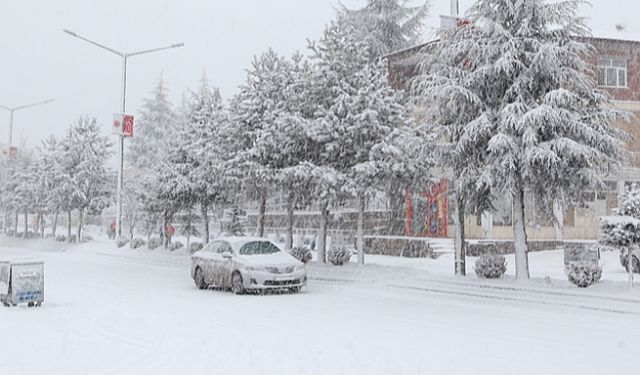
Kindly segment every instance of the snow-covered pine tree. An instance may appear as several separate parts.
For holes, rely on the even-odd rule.
[[[154,169],[152,174],[148,176],[145,182],[145,206],[147,211],[154,212],[162,218],[162,231],[164,247],[168,248],[169,244],[166,230],[178,211],[192,209],[197,202],[197,195],[198,185],[193,179],[192,170],[197,163],[193,158],[184,143],[187,137],[180,135],[184,132],[184,128],[173,140],[164,159]]]
[[[351,194],[347,184],[347,175],[356,160],[361,159],[367,151],[359,147],[363,132],[356,122],[350,107],[354,102],[352,100],[360,88],[362,70],[370,61],[370,51],[366,41],[359,37],[353,26],[338,19],[327,25],[321,38],[308,46],[313,53],[314,73],[312,77],[314,85],[308,98],[318,104],[313,120],[307,125],[307,134],[309,138],[308,156],[311,164],[324,169],[328,178],[316,178],[315,195],[319,198],[318,203],[322,216],[322,221],[318,246],[319,261],[324,262],[326,251],[326,239],[330,207],[341,202]]]
[[[315,104],[308,96],[313,85],[310,64],[298,53],[294,54],[291,59],[282,58],[271,50],[259,57],[250,73],[250,80],[254,83],[244,91],[246,105],[248,97],[253,104],[261,103],[260,110],[262,120],[255,129],[255,139],[253,146],[240,154],[247,166],[246,170],[253,171],[248,181],[261,181],[265,183],[266,189],[255,195],[260,201],[258,234],[263,236],[265,201],[266,195],[259,195],[275,188],[286,196],[287,214],[287,232],[285,248],[290,249],[293,243],[294,209],[308,205],[310,201],[307,191],[308,183],[303,173],[297,173],[300,163],[310,159],[307,127],[315,111]]]
[[[611,109],[607,95],[595,89],[593,68],[585,59],[594,49],[577,38],[588,34],[588,29],[577,13],[582,0],[564,0],[552,3],[542,0],[490,0],[475,2],[467,16],[471,22],[461,27],[443,30],[440,41],[424,54],[423,73],[415,85],[427,103],[428,117],[451,143],[444,159],[457,178],[454,188],[467,205],[486,208],[485,194],[490,190],[508,192],[512,197],[514,218],[513,231],[516,254],[516,275],[518,279],[528,278],[527,239],[524,217],[526,190],[543,206],[539,208],[551,210],[555,199],[565,205],[582,199],[582,190],[598,188],[601,178],[620,162],[623,154],[622,135],[610,125],[623,114]]]
[[[203,224],[202,237],[203,244],[208,243],[210,234],[208,216],[211,205],[226,201],[227,192],[223,183],[224,179],[221,169],[221,154],[224,140],[220,136],[223,123],[227,120],[227,114],[222,102],[222,98],[218,89],[211,87],[205,74],[203,74],[198,90],[192,93],[186,103],[184,123],[184,130],[179,135],[183,140],[183,145],[191,156],[193,164],[189,174],[194,184],[194,195],[199,205]]]
[[[625,253],[635,243],[640,242],[640,236],[636,233],[635,229],[630,229],[624,219],[620,218],[619,222],[612,220],[612,223],[605,223],[602,226],[602,236],[600,243],[606,246],[621,250]],[[640,220],[640,188],[635,184],[625,191],[619,203],[619,207],[614,212],[616,216],[628,216],[634,219]]]
[[[61,163],[62,153],[61,142],[53,136],[51,136],[44,140],[38,150],[41,176],[46,187],[46,213],[53,215],[51,229],[51,234],[55,239],[59,215],[63,207],[60,189],[62,176],[62,167]]]
[[[0,153],[0,208],[2,211],[2,217],[0,218],[2,225],[2,230],[0,233],[6,234],[8,229],[9,223],[8,189],[9,181],[9,160],[7,151],[2,150]]]
[[[75,187],[73,196],[74,208],[79,211],[78,229],[76,239],[79,243],[82,239],[83,220],[86,214],[98,214],[110,204],[110,198],[113,190],[106,166],[107,161],[111,154],[111,144],[107,137],[103,136],[101,128],[96,119],[84,116],[70,126],[66,141],[69,146],[67,153],[73,169]]]
[[[339,17],[350,23],[362,38],[367,41],[372,59],[378,58],[397,50],[417,45],[420,41],[421,33],[423,29],[423,23],[428,14],[429,3],[425,2],[418,6],[407,6],[408,0],[367,0],[367,4],[361,9],[352,10],[342,5]]]
[[[401,94],[394,91],[390,86],[388,79],[387,62],[383,59],[372,59],[367,41],[360,38],[350,23],[340,20],[328,26],[322,39],[316,44],[311,44],[319,77],[314,80],[317,86],[315,95],[320,98],[321,107],[316,112],[317,119],[309,124],[310,149],[317,151],[314,161],[317,165],[333,168],[339,177],[335,181],[347,181],[345,185],[339,187],[331,186],[332,190],[336,189],[335,198],[346,195],[357,199],[359,209],[358,242],[360,263],[364,263],[363,238],[363,223],[366,197],[376,191],[386,191],[392,182],[398,182],[406,188],[417,174],[416,167],[428,165],[429,158],[419,159],[418,155],[401,151],[409,151],[415,143],[411,141],[403,145],[395,142],[401,139],[405,142],[412,137],[403,137],[402,134],[422,135],[419,142],[429,143],[426,134],[413,128],[412,115]],[[428,168],[418,168],[423,177],[429,176]]]
[[[288,72],[290,68],[290,62],[270,49],[261,55],[254,57],[251,67],[247,72],[246,82],[239,87],[240,91],[234,98],[231,105],[232,118],[235,128],[230,136],[234,143],[234,154],[231,171],[238,172],[234,175],[241,181],[244,192],[248,197],[259,200],[258,236],[264,236],[265,211],[267,195],[275,181],[275,176],[278,165],[274,165],[274,159],[283,154],[282,150],[278,150],[279,145],[273,136],[287,137],[286,132],[272,132],[277,126],[276,122],[286,106],[284,92],[289,82]]]
[[[167,151],[169,144],[173,137],[173,132],[176,127],[176,114],[168,98],[168,91],[162,75],[158,80],[154,89],[151,93],[150,97],[145,99],[143,106],[136,121],[135,136],[132,138],[126,154],[129,164],[142,170],[150,170],[157,166],[163,158]]]
[[[27,239],[28,231],[28,214],[33,211],[34,203],[36,195],[37,172],[35,166],[35,158],[31,152],[27,152],[19,154],[15,161],[15,165],[11,179],[15,181],[15,184],[12,197],[13,201],[12,205],[15,211],[16,217],[15,230],[16,236],[18,232],[18,217],[22,213],[24,226],[23,231],[23,237]]]

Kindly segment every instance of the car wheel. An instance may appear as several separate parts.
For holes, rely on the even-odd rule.
[[[238,295],[244,294],[245,290],[241,274],[237,271],[235,271],[232,275],[232,287],[231,285],[232,292]]]
[[[194,280],[195,284],[197,288],[202,290],[207,288],[207,284],[206,284],[204,279],[204,275],[200,267],[197,267],[195,271]]]

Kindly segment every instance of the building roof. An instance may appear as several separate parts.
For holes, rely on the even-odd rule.
[[[592,36],[588,39],[596,39],[613,40],[627,42],[640,43],[640,34],[631,33],[624,31],[592,31]]]
[[[608,40],[635,43],[640,44],[640,34],[636,34],[623,31],[605,32],[594,31],[591,36],[585,37],[585,39],[596,40]],[[438,39],[427,41],[414,46],[405,48],[395,51],[393,51],[382,57],[389,58],[399,56],[413,52],[418,52],[423,48],[436,43]]]

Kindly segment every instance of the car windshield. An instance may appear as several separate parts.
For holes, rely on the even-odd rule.
[[[271,254],[276,253],[280,251],[280,249],[272,243],[267,241],[252,241],[254,242],[249,242],[245,244],[240,248],[239,253],[241,255],[258,255]]]

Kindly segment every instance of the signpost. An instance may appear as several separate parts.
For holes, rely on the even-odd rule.
[[[121,135],[128,138],[132,138],[134,133],[134,116],[125,114],[118,113],[114,113],[114,116],[112,128],[112,134],[117,135]]]
[[[124,115],[123,118],[123,136],[126,137],[132,138],[134,133],[134,119],[133,115]]]

